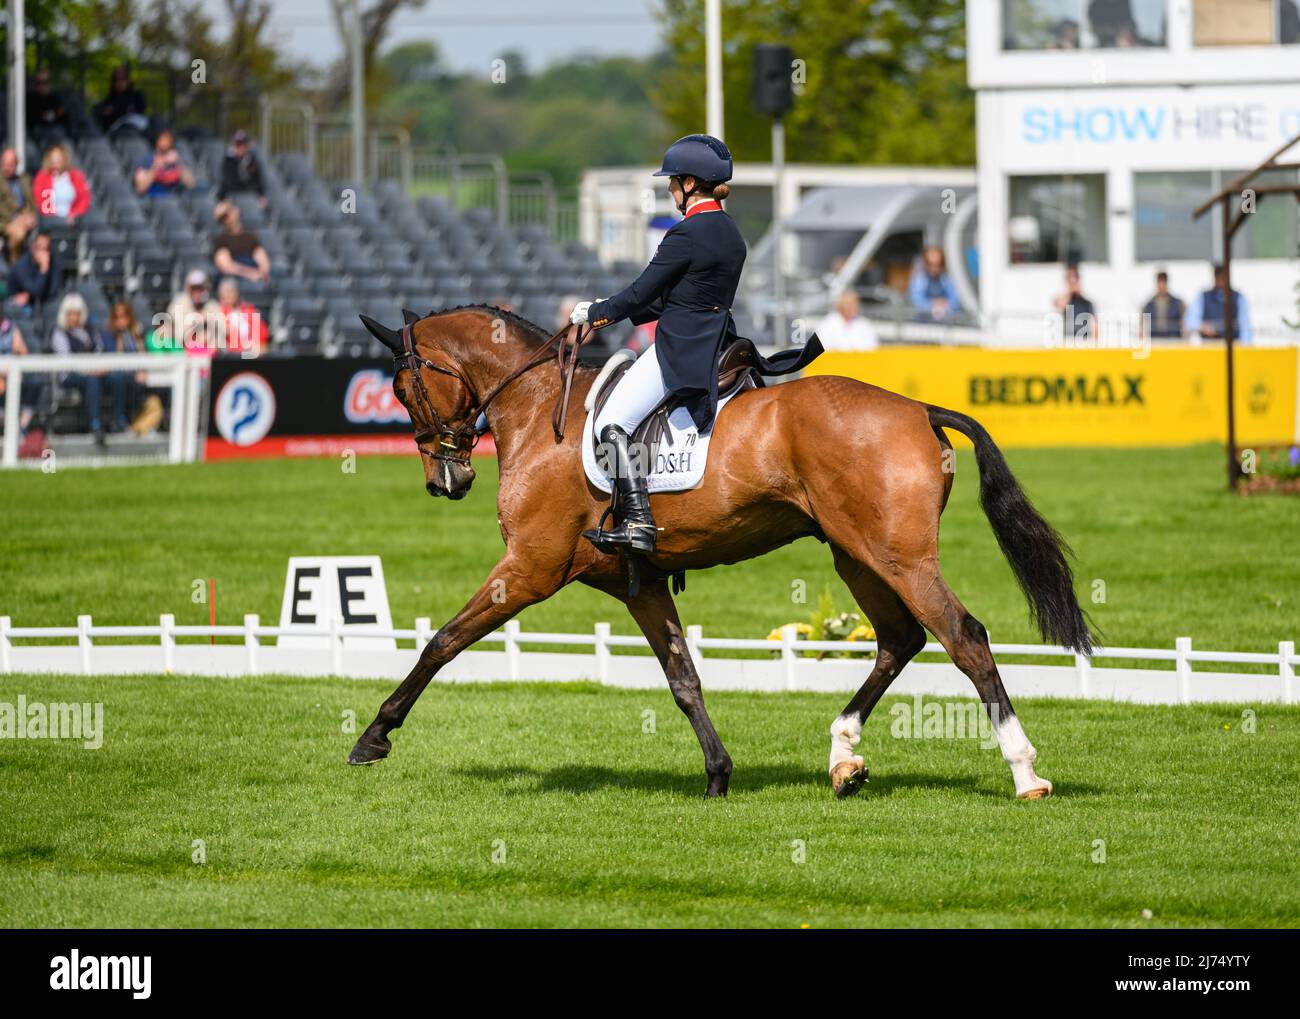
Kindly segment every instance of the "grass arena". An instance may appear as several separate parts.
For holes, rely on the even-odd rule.
[[[1056,794],[1040,802],[1015,801],[997,745],[973,738],[901,738],[894,720],[911,699],[887,696],[866,724],[857,751],[870,766],[870,783],[852,800],[832,798],[824,766],[827,724],[844,705],[843,694],[709,692],[707,705],[736,765],[727,799],[704,801],[695,735],[668,692],[572,684],[430,684],[378,768],[346,768],[343,759],[390,684],[337,678],[30,675],[0,674],[0,701],[102,703],[102,745],[92,752],[72,740],[0,739],[6,806],[0,826],[0,922],[7,926],[953,926],[1276,927],[1300,924],[1299,826],[1300,708],[1278,704],[1148,706],[1092,700],[1015,698]],[[478,484],[464,501],[430,501],[413,457],[362,457],[349,474],[333,459],[10,473],[2,480],[12,522],[0,542],[0,611],[20,626],[67,625],[86,612],[99,624],[133,625],[173,612],[178,624],[276,617],[289,555],[380,554],[394,621],[450,618],[499,557],[494,460],[477,458]],[[1221,448],[1008,450],[1007,458],[1033,502],[1074,546],[1076,589],[1105,645],[1164,648],[1183,635],[1202,648],[1268,652],[1297,629],[1296,508],[1283,498],[1229,496],[1220,486]],[[761,638],[828,596],[838,611],[855,609],[822,544],[805,538],[756,561],[692,573],[677,600],[682,620],[715,635]],[[939,537],[945,577],[998,642],[1036,642],[1019,589],[977,504],[974,456],[958,449],[956,482]],[[624,608],[604,595],[575,584],[521,614],[523,629],[573,632],[607,619],[617,634],[638,632]],[[210,582],[216,605],[191,599],[196,581]]]

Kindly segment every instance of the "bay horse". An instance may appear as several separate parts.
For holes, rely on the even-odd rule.
[[[511,313],[487,306],[467,306],[419,317],[408,312],[401,332],[361,316],[367,327],[396,357],[393,392],[411,415],[429,494],[459,500],[475,480],[467,442],[483,401],[499,459],[498,521],[506,552],[467,604],[430,639],[411,670],[359,738],[348,759],[351,764],[373,764],[390,754],[390,737],[441,667],[523,610],[577,580],[624,602],[660,663],[673,697],[695,731],[703,752],[709,797],[725,796],[734,766],[708,715],[668,582],[672,573],[746,561],[807,535],[828,543],[836,570],[877,632],[878,653],[866,681],[831,725],[830,780],[836,796],[853,795],[866,781],[865,762],[854,753],[865,720],[893,680],[933,634],[973,684],[988,712],[1020,799],[1050,796],[1053,785],[1033,771],[1036,754],[1013,710],[991,652],[985,627],[958,600],[941,575],[937,531],[953,482],[951,445],[943,429],[954,429],[972,439],[979,471],[981,503],[1045,640],[1088,653],[1093,639],[1074,592],[1068,546],[1030,503],[988,432],[972,418],[847,378],[818,375],[742,392],[723,408],[714,424],[709,468],[695,490],[652,495],[653,514],[662,531],[637,591],[630,589],[627,559],[601,553],[581,535],[600,518],[609,498],[587,481],[581,462],[582,427],[550,427],[568,411],[575,422],[596,372],[581,368],[566,386],[552,371],[531,370],[547,342],[544,330]]]

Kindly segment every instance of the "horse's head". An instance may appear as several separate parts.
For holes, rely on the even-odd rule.
[[[431,496],[445,496],[456,501],[467,494],[475,478],[475,472],[470,462],[470,452],[474,443],[474,421],[469,419],[473,413],[476,397],[458,367],[447,353],[431,342],[427,324],[418,340],[415,335],[417,317],[407,311],[407,323],[402,331],[392,330],[363,315],[361,321],[371,333],[393,352],[396,361],[393,382],[394,394],[410,415],[415,432],[415,440],[422,457],[427,490]]]

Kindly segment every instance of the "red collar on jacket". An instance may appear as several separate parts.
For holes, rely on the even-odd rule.
[[[682,219],[688,218],[698,213],[718,211],[722,211],[720,203],[715,200],[710,199],[699,202],[687,209]]]

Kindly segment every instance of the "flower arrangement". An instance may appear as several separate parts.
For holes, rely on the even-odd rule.
[[[830,591],[826,588],[819,598],[817,606],[810,615],[807,622],[794,622],[784,625],[794,625],[798,640],[825,641],[841,640],[848,642],[873,641],[877,638],[874,629],[856,612],[837,612]],[[849,657],[849,652],[823,652],[812,653],[818,658],[833,657]],[[766,638],[770,641],[781,641],[782,625],[770,631]]]
[[[1260,492],[1277,492],[1291,494],[1300,494],[1300,445],[1293,444],[1289,446],[1276,446],[1259,450],[1255,471],[1247,475],[1241,488],[1244,495]]]

